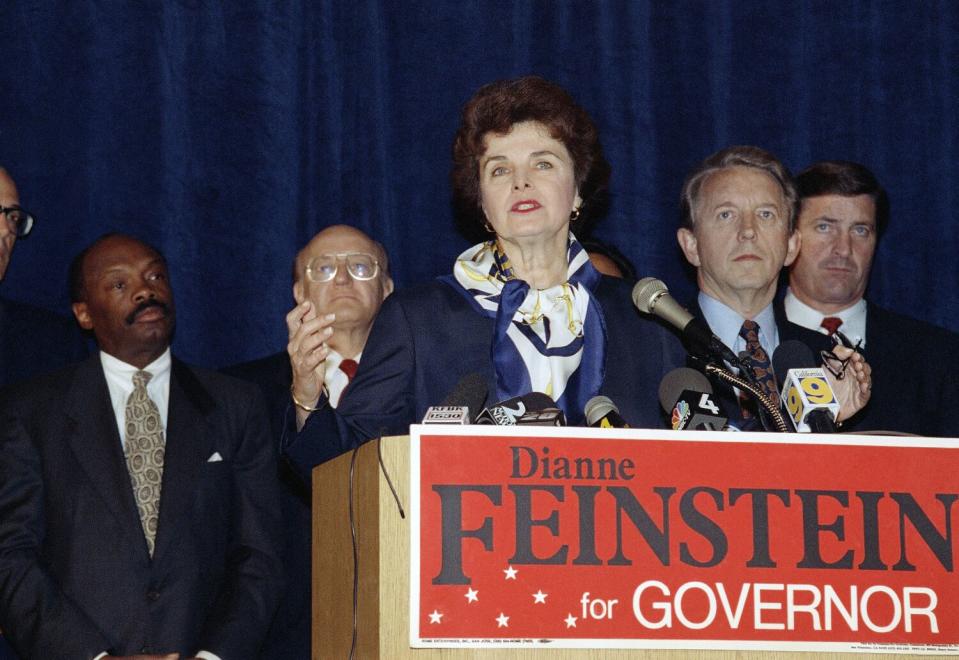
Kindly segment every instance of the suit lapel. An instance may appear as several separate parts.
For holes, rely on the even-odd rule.
[[[67,418],[66,438],[79,464],[101,496],[106,506],[123,524],[123,529],[133,529],[141,538],[145,552],[146,545],[132,493],[132,487],[123,453],[116,420],[98,353],[90,357],[78,367],[66,396],[65,411]]]
[[[190,506],[197,491],[201,465],[209,457],[203,453],[209,447],[211,435],[206,428],[205,414],[212,404],[209,397],[183,363],[174,358],[172,367],[163,475],[156,547],[154,557],[161,557],[175,540],[179,523]]]

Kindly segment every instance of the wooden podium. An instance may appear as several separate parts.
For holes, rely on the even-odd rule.
[[[689,658],[717,659],[762,658],[805,660],[809,658],[905,658],[903,654],[816,653],[805,652],[612,649],[442,648],[412,649],[409,645],[410,567],[409,518],[403,519],[379,464],[379,454],[405,510],[409,507],[409,437],[388,437],[362,445],[355,453],[346,454],[313,469],[313,529],[312,640],[313,658],[349,658],[353,632],[353,603],[354,565],[349,503],[351,463],[353,475],[353,511],[359,572],[357,589],[355,658],[362,659],[456,659],[463,658],[548,660],[626,658],[672,659]]]

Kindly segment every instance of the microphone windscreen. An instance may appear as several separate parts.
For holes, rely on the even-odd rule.
[[[618,409],[609,397],[599,395],[592,398],[587,402],[584,411],[587,425],[591,426],[607,415],[611,412],[619,413]]]
[[[556,403],[552,398],[544,393],[540,392],[531,392],[522,396],[521,399],[526,406],[527,410],[534,411],[544,410],[550,408],[556,408]]]
[[[485,404],[488,392],[486,378],[478,372],[472,372],[463,377],[445,398],[441,405],[451,407],[464,406],[468,408],[471,419],[475,417]]]
[[[775,349],[772,361],[774,373],[780,378],[784,378],[788,371],[792,369],[814,368],[818,366],[812,352],[807,345],[797,340],[788,340],[783,342]]]
[[[653,301],[655,298],[668,290],[665,284],[659,279],[652,277],[644,277],[635,284],[632,291],[632,298],[635,306],[641,311],[648,314],[652,313]]]
[[[670,371],[662,380],[659,387],[659,400],[662,408],[667,414],[671,412],[683,391],[690,390],[708,394],[712,394],[712,388],[707,378],[700,372],[690,368],[682,367]]]
[[[475,417],[475,423],[480,424],[507,425],[514,425],[520,417],[527,414],[556,408],[556,403],[552,398],[542,392],[530,392],[521,396],[511,398],[486,407]]]

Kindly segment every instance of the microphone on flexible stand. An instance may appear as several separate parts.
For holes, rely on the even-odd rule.
[[[755,382],[753,375],[748,367],[741,368],[741,374],[748,375],[750,380],[734,374],[728,370],[713,363],[707,363],[704,367],[706,374],[713,376],[733,387],[737,388],[753,397],[759,405],[760,421],[766,431],[788,433],[791,429],[786,419],[778,408]]]
[[[645,277],[637,282],[632,291],[632,297],[634,304],[640,311],[657,316],[679,330],[684,341],[694,349],[699,349],[702,357],[713,357],[737,366],[739,361],[736,355],[718,338],[713,334],[706,323],[692,315],[670,295],[667,287],[661,280],[651,277]]]
[[[679,330],[684,341],[693,351],[692,356],[705,363],[705,371],[751,395],[760,405],[760,420],[766,430],[788,432],[789,427],[781,413],[759,386],[751,369],[711,332],[707,324],[691,314],[670,295],[666,286],[661,280],[651,277],[646,277],[637,282],[632,291],[633,302],[640,311],[658,316]],[[739,376],[732,373],[723,365],[724,361],[740,370]]]

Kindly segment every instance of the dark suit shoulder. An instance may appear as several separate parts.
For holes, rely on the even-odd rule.
[[[224,367],[221,372],[230,376],[265,386],[270,385],[278,385],[288,388],[292,377],[289,357],[286,351],[282,351],[253,360]]]
[[[22,410],[27,410],[35,408],[42,409],[46,406],[53,405],[54,401],[63,400],[83,367],[93,360],[98,360],[98,356],[92,356],[85,361],[71,364],[53,371],[19,382],[0,388],[0,409],[16,407]],[[56,405],[55,409],[59,409],[62,405]]]
[[[408,314],[412,312],[421,312],[433,315],[445,314],[448,310],[470,309],[471,306],[464,294],[445,281],[439,280],[432,280],[418,285],[394,292],[383,303],[384,308],[400,307]]]
[[[959,335],[939,326],[892,311],[867,301],[867,343],[872,341],[871,331],[874,325],[876,330],[885,334],[897,334],[896,341],[902,341],[912,338],[928,342],[932,340],[952,344],[959,341]]]
[[[938,326],[894,312],[871,303],[867,303],[865,356],[873,367],[874,379],[892,384],[905,377],[919,380],[930,392],[947,381],[953,381],[959,365],[959,335]]]
[[[73,320],[42,308],[0,298],[0,386],[28,379],[35,375],[52,371],[72,362],[82,359],[87,353],[85,343],[79,328]]]
[[[259,387],[268,407],[269,418],[274,437],[280,438],[282,432],[283,424],[290,401],[289,392],[292,381],[292,374],[289,357],[285,350],[265,357],[223,368],[222,372],[230,376],[252,383]]]
[[[215,401],[223,399],[236,397],[245,398],[258,395],[258,389],[253,383],[231,375],[218,371],[190,365],[174,358],[173,363],[173,378],[178,380],[182,386],[195,395],[204,395]]]

